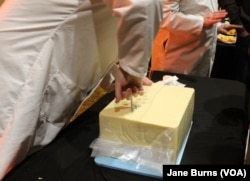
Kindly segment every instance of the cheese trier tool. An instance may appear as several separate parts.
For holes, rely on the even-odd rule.
[[[131,107],[131,111],[133,112],[136,108],[136,106],[133,101],[133,97],[132,95],[130,99]]]

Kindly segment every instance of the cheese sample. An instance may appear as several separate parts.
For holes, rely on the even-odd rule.
[[[175,164],[176,162],[177,156],[181,148],[185,138],[191,125],[194,106],[194,89],[192,88],[170,86],[154,83],[153,85],[144,87],[144,95],[135,97],[133,98],[133,102],[136,108],[131,112],[131,104],[129,100],[123,100],[116,104],[114,100],[105,107],[99,114],[99,127],[100,133],[99,138],[103,140],[107,140],[128,145],[132,145],[151,150],[150,154],[155,162],[164,161],[162,164]],[[167,157],[167,159],[163,159],[163,157]]]
[[[217,39],[221,42],[229,44],[233,44],[236,43],[237,37],[238,36],[234,36],[228,35],[218,34],[217,37]]]

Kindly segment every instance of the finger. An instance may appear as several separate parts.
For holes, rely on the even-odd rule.
[[[227,30],[223,29],[221,29],[220,33],[225,34],[227,34]]]
[[[219,15],[214,15],[213,18],[216,19],[221,19],[225,18],[226,15],[222,14],[217,14]]]
[[[137,94],[139,95],[143,95],[144,94],[144,90],[143,89],[139,89],[141,90],[138,90]]]
[[[121,102],[119,101],[123,99],[122,93],[122,90],[120,84],[116,83],[115,84],[115,101],[116,103]]]
[[[128,100],[130,100],[132,96],[132,90],[133,89],[129,88],[125,91],[123,91],[124,98]]]
[[[135,85],[132,89],[132,95],[136,97],[138,96],[138,89]]]
[[[139,95],[143,95],[144,91],[143,87],[142,86],[140,87],[134,87],[133,90],[133,94],[132,92],[133,96],[135,96],[135,97]]]
[[[243,26],[241,25],[230,25],[230,26],[231,29],[236,28],[234,29],[243,28]]]
[[[224,9],[221,9],[215,12],[221,12],[222,14],[222,12],[226,13],[228,12]]]
[[[142,81],[143,83],[143,85],[149,86],[153,84],[153,81],[146,77],[144,77]]]

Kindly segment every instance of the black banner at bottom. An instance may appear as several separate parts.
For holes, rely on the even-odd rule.
[[[198,179],[207,178],[219,180],[225,180],[231,179],[239,181],[240,180],[250,180],[250,165],[164,165],[163,168],[163,181],[175,180],[177,179],[179,180],[183,178],[185,179],[190,178],[193,180],[197,178]]]

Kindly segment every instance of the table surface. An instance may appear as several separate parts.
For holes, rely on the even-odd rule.
[[[195,108],[193,118],[193,123],[183,156],[180,164],[207,164],[211,165],[222,164],[243,164],[245,152],[247,130],[249,125],[247,114],[248,106],[248,96],[245,85],[237,81],[181,75],[177,75],[180,82],[186,84],[187,87],[193,87],[195,90]],[[55,181],[66,180],[79,181],[81,180],[94,181],[157,181],[161,179],[142,176],[121,171],[98,166],[95,164],[94,159],[90,157],[91,153],[89,146],[94,139],[99,136],[98,113],[115,97],[113,92],[104,96],[60,133],[54,141],[43,149],[32,155],[14,169],[3,181],[23,180],[27,181],[40,180]],[[161,72],[154,72],[151,79],[155,81],[161,80],[163,75],[167,75],[167,73]]]
[[[213,68],[211,72],[211,77],[216,78],[220,78],[224,79],[235,80],[235,75],[233,74],[237,73],[235,69],[235,65],[237,60],[235,58],[235,44],[228,44],[220,42],[217,42],[216,51],[214,61]]]

